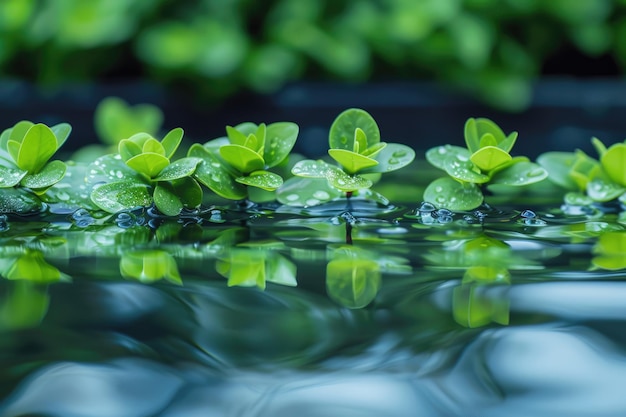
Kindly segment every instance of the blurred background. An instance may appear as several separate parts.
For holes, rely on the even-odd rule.
[[[1,0],[0,5],[0,128],[5,129],[22,118],[51,124],[66,120],[75,128],[68,146],[77,146],[97,140],[93,125],[93,111],[101,99],[112,94],[132,103],[152,103],[164,109],[166,129],[181,125],[194,140],[204,141],[224,134],[224,126],[245,121],[268,122],[283,120],[295,121],[302,127],[298,150],[313,157],[327,149],[326,132],[335,115],[347,107],[364,107],[378,120],[384,140],[407,143],[421,150],[445,142],[462,145],[462,128],[466,117],[491,117],[507,131],[518,130],[521,137],[514,152],[534,156],[544,150],[590,149],[589,140],[593,134],[610,143],[626,138],[626,125],[622,116],[626,106],[626,85],[622,82],[626,66],[626,0],[191,0],[187,1],[165,0]]]

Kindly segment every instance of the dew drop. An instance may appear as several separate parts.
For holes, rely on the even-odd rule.
[[[298,200],[299,198],[300,197],[296,194],[290,194],[285,197],[286,199],[287,200],[292,202]]]
[[[319,200],[314,198],[309,198],[311,199],[307,199],[305,203],[306,203],[307,206],[313,206],[319,204],[320,202]]]
[[[330,198],[330,196],[328,192],[320,190],[316,191],[313,194],[314,197],[320,200],[326,200]]]

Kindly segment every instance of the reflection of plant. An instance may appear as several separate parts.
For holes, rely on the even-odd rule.
[[[626,268],[626,232],[622,231],[611,231],[603,233],[598,237],[598,240],[594,246],[593,250],[594,256],[592,260],[592,267],[607,270],[620,270]]]
[[[298,177],[313,178],[325,178],[330,186],[349,195],[355,191],[370,188],[375,180],[380,174],[400,169],[413,161],[415,155],[414,150],[403,144],[380,142],[380,132],[377,124],[370,114],[360,109],[348,109],[337,116],[329,131],[329,155],[337,162],[338,166],[328,164],[323,161],[305,160],[297,162],[292,169],[292,173]],[[278,199],[287,204],[293,203],[288,196],[283,197]],[[295,190],[289,194],[297,196],[299,191]],[[298,189],[297,185],[290,188]],[[298,201],[308,199],[298,198]]]
[[[188,156],[200,158],[204,161],[197,169],[194,176],[197,180],[222,197],[234,200],[240,200],[248,197],[248,187],[254,187],[269,191],[274,191],[284,183],[281,176],[268,170],[286,161],[296,141],[299,129],[296,124],[289,122],[279,122],[267,125],[263,123],[259,125],[252,123],[243,123],[233,127],[227,126],[227,137],[216,139],[208,142],[203,145],[195,144],[189,149]]]
[[[451,210],[470,210],[479,206],[485,200],[481,189],[483,185],[513,187],[535,183],[546,178],[547,172],[540,166],[531,162],[525,157],[512,157],[509,153],[517,138],[517,131],[507,135],[491,120],[469,118],[465,125],[464,134],[467,148],[449,145],[435,147],[427,151],[426,158],[432,165],[445,171],[449,176],[434,180],[424,191],[424,200]]]
[[[62,179],[65,174],[66,166],[62,161],[48,161],[65,142],[71,131],[71,126],[63,122],[50,128],[43,124],[34,124],[28,121],[21,121],[11,128],[4,130],[0,136],[0,188],[5,188],[17,186],[28,188],[37,194],[43,194],[50,187]]]
[[[621,202],[626,204],[626,142],[614,144],[608,148],[597,138],[593,138],[592,142],[600,157],[599,161],[578,150],[574,152],[546,152],[539,156],[538,161],[549,173],[548,179],[558,185],[574,193],[566,196],[566,201],[580,200],[580,194],[584,192],[592,201],[605,202],[618,198]]]
[[[291,286],[297,286],[296,275],[296,265],[272,248],[267,248],[261,247],[239,248],[232,248],[219,257],[216,263],[216,269],[219,274],[228,279],[228,286],[236,286],[251,287],[255,286],[261,289],[265,289],[267,281],[282,285]]]
[[[30,281],[36,283],[46,283],[57,282],[63,280],[69,280],[69,277],[57,268],[46,261],[43,254],[40,250],[30,249],[25,249],[22,254],[16,257],[8,256],[3,257],[0,261],[0,275],[5,278],[11,280],[21,280]]]
[[[453,289],[452,309],[455,321],[463,326],[471,328],[480,327],[493,322],[504,325],[509,324],[509,317],[510,303],[505,294],[485,291],[493,284],[510,284],[510,274],[507,269],[490,267],[476,266],[467,269],[462,279],[461,284]]]
[[[170,163],[170,160],[182,141],[183,129],[177,128],[172,130],[160,142],[147,133],[138,133],[119,142],[119,155],[107,155],[95,161],[90,170],[94,188],[91,194],[92,201],[103,210],[113,213],[139,206],[148,206],[154,203],[163,214],[170,216],[178,215],[185,208],[194,209],[202,203],[202,191],[199,185],[191,176],[201,160],[197,158],[182,158]],[[104,180],[105,184],[97,184],[97,180]]]
[[[177,284],[181,284],[182,280],[179,273],[176,261],[172,255],[163,250],[144,250],[140,251],[134,251],[123,253],[120,262],[120,272],[123,278],[134,279],[144,283],[151,283],[163,279]]]

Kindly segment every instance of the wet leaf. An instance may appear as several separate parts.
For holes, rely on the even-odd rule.
[[[577,182],[570,176],[570,172],[576,160],[576,154],[569,152],[546,152],[538,156],[537,163],[548,172],[548,179],[552,182],[568,190],[578,190],[579,188]]]
[[[415,153],[413,149],[405,145],[393,143],[387,143],[385,147],[379,150],[373,157],[378,163],[378,165],[364,169],[359,173],[365,174],[374,173],[383,173],[393,171],[405,167],[413,161],[415,157]]]
[[[197,165],[193,176],[201,183],[223,198],[234,200],[241,200],[247,196],[247,191],[245,186],[236,182],[218,156],[212,153],[200,144],[195,144],[188,150],[188,156],[202,158],[202,162]]]
[[[587,195],[595,201],[605,202],[613,200],[617,198],[625,192],[626,192],[626,188],[614,183],[606,181],[599,178],[589,182],[586,189]]]
[[[370,147],[380,142],[380,132],[377,124],[372,116],[362,109],[351,108],[344,111],[336,118],[331,126],[329,133],[329,145],[331,149],[342,149],[351,151],[354,149],[355,131],[358,127],[364,132],[367,139],[367,144],[366,148]]]
[[[446,160],[451,157],[456,156],[461,159],[469,160],[471,153],[466,149],[461,147],[450,145],[445,145],[431,148],[427,151],[425,156],[428,162],[434,166],[440,169],[445,170]]]
[[[354,174],[364,169],[378,165],[378,162],[375,160],[352,151],[341,149],[329,149],[328,154],[336,161],[340,164],[346,173],[350,174]]]
[[[235,178],[238,183],[263,189],[269,191],[273,191],[280,187],[283,183],[282,177],[274,173],[260,170],[261,171],[255,171],[246,176]]]
[[[13,187],[18,184],[27,173],[27,171],[6,167],[0,165],[0,188]]]
[[[86,181],[88,165],[84,163],[68,163],[64,177],[50,188],[40,197],[49,204],[58,207],[60,206],[73,209],[84,208],[90,210],[98,209],[90,199],[91,187]]]
[[[492,176],[490,184],[498,184],[516,186],[523,186],[541,181],[548,177],[548,172],[539,165],[528,161],[523,161],[511,165],[504,169],[499,171]]]
[[[248,174],[254,171],[263,169],[265,164],[263,158],[256,152],[250,149],[240,145],[230,144],[232,145],[226,145],[219,148],[219,153],[223,159],[237,170],[243,174]]]
[[[114,154],[109,154],[98,158],[88,166],[86,180],[88,184],[93,185],[104,183],[118,182],[124,180],[136,182],[141,182],[146,181],[144,177],[134,170],[125,164],[120,155]]]
[[[146,207],[152,205],[152,198],[148,190],[148,186],[144,184],[131,181],[122,181],[120,182],[108,183],[95,187],[91,194],[91,201],[101,209],[110,213],[116,213],[123,210],[132,209],[136,207]]]
[[[509,154],[517,138],[517,132],[513,132],[507,136],[504,133],[497,124],[490,120],[485,118],[469,118],[465,124],[464,133],[465,140],[467,147],[472,154],[481,149],[481,142],[486,135],[495,138],[496,146]],[[493,146],[493,140],[489,138],[484,140],[483,144],[487,146]]]
[[[169,160],[173,157],[181,142],[184,134],[183,128],[174,128],[168,132],[161,142],[166,156]]]
[[[490,171],[499,166],[511,160],[512,158],[508,153],[495,146],[486,146],[473,153],[469,159],[482,171]]]
[[[142,148],[142,153],[153,153],[165,156],[165,149],[161,143],[157,140],[154,138],[150,138],[144,142]]]
[[[153,197],[155,205],[160,212],[168,216],[177,216],[181,212],[183,205],[179,197],[177,196],[173,186],[165,181],[155,186]]]
[[[266,165],[271,168],[281,163],[288,156],[296,142],[299,132],[299,128],[297,124],[289,122],[280,122],[276,123],[273,123],[267,126],[266,137],[263,156]]]
[[[43,208],[41,201],[36,196],[24,189],[18,188],[6,188],[1,190],[0,191],[0,214],[11,213],[20,214],[39,213]]]
[[[156,181],[170,181],[182,178],[192,176],[197,166],[202,160],[202,159],[194,157],[185,157],[177,160],[165,167],[156,178],[153,179]]]
[[[238,127],[226,126],[227,136],[231,144],[237,145],[244,146],[247,140],[249,134],[253,134],[253,131],[256,131],[256,125],[249,123],[238,125],[241,127],[241,131]],[[247,133],[243,133],[249,130],[251,131]],[[245,128],[249,126],[249,129]]]
[[[24,120],[25,121],[20,121],[13,126],[13,127],[9,129],[9,135],[7,140],[11,140],[16,142],[21,143],[26,134],[31,127],[34,126],[34,123]]]
[[[33,190],[46,189],[57,183],[64,177],[66,170],[66,165],[61,161],[56,160],[48,163],[36,174],[30,175],[32,174],[27,175],[22,179],[21,184],[22,186],[33,189]]]
[[[378,143],[373,145],[360,152],[362,155],[367,156],[374,159],[378,159],[375,157],[387,146],[387,142],[380,142]]]
[[[169,165],[169,160],[163,155],[156,153],[142,153],[135,156],[126,161],[126,165],[149,178],[155,178],[163,169]]]
[[[303,160],[297,162],[291,170],[292,174],[298,176],[302,177],[315,178],[325,178],[326,174],[330,167],[327,163],[321,160]]]
[[[364,308],[374,300],[380,289],[382,281],[380,267],[377,262],[367,259],[333,259],[328,263],[326,271],[326,287],[327,293],[332,300],[345,307],[352,309]]]
[[[331,186],[345,192],[350,192],[365,188],[369,188],[373,185],[372,181],[361,176],[357,175],[349,175],[337,168],[331,169],[326,172],[326,178]]]
[[[444,163],[445,171],[452,177],[461,181],[475,183],[485,183],[489,181],[489,176],[477,172],[475,166],[469,159],[465,159],[465,156],[461,154],[452,154],[447,157]]]
[[[276,199],[282,204],[293,206],[306,207],[318,205],[330,201],[335,198],[341,197],[343,193],[330,185],[325,178],[292,177],[285,181],[283,185],[277,190]]]
[[[70,124],[66,123],[62,123],[55,125],[50,128],[54,134],[57,140],[57,149],[59,149],[65,142],[69,136],[72,129]]]
[[[611,145],[601,157],[601,163],[604,170],[610,179],[612,181],[621,186],[626,186],[626,144],[622,143]]]
[[[32,174],[38,173],[42,168],[54,154],[57,149],[57,140],[50,128],[43,124],[35,124],[26,133],[21,143],[16,163],[20,169],[25,170]]]
[[[435,180],[429,184],[424,192],[423,200],[434,204],[439,208],[444,208],[456,211],[471,210],[479,206],[483,201],[483,196],[479,187],[472,183],[460,182],[448,177],[444,177]]]
[[[139,145],[132,141],[128,139],[124,139],[119,142],[118,147],[118,151],[123,160],[126,161],[142,153],[142,149]]]
[[[183,204],[183,207],[189,209],[193,209],[197,208],[202,204],[203,194],[202,188],[198,182],[191,177],[186,177],[176,180],[175,180],[170,183],[173,187],[176,194],[180,199]]]

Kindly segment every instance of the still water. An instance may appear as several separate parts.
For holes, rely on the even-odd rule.
[[[151,218],[143,212],[98,219],[67,213],[40,220],[7,217],[0,238],[0,335],[0,416],[118,417],[131,416],[394,416],[622,416],[626,414],[626,243],[626,232],[615,214],[592,211],[566,216],[559,210],[480,211],[463,214],[431,211],[428,207],[392,210],[378,217],[357,205],[348,213],[300,213],[260,212],[252,216],[215,210],[177,222]]]

